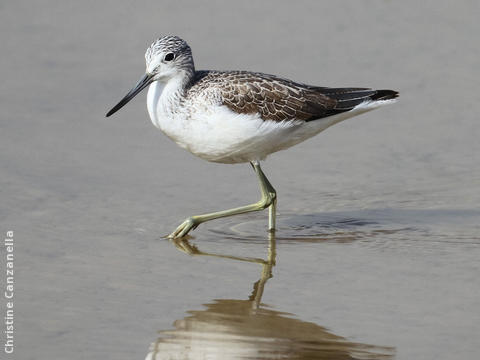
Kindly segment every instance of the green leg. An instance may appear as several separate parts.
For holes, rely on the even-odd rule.
[[[268,207],[269,209],[269,231],[275,231],[276,207],[276,191],[270,183],[261,169],[259,162],[252,162],[251,164],[258,177],[260,183],[261,199],[257,202],[253,204],[217,212],[199,215],[195,215],[188,218],[167,237],[172,238],[179,238],[183,237],[189,233],[189,231],[194,229],[199,225],[204,222],[219,218],[226,217],[249,212],[262,210]]]

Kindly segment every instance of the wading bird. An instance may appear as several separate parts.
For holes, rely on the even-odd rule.
[[[169,238],[181,238],[203,222],[220,218],[269,208],[269,230],[274,232],[275,224],[277,195],[275,190],[261,169],[260,164],[269,154],[288,148],[305,140],[341,121],[395,101],[398,93],[392,90],[374,90],[367,88],[335,88],[311,86],[268,74],[243,71],[196,71],[190,46],[177,36],[164,36],[155,41],[146,51],[146,73],[129,93],[107,113],[107,117],[119,110],[148,85],[147,106],[152,123],[180,146],[207,161],[230,164],[250,162],[260,182],[261,199],[256,203],[227,210],[189,217],[170,234]]]

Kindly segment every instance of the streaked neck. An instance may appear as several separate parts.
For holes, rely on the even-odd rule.
[[[174,77],[170,78],[167,82],[163,83],[159,83],[156,92],[159,92],[158,106],[162,107],[159,110],[166,112],[174,112],[176,108],[184,98],[187,90],[190,84],[191,78],[190,74],[182,73]]]

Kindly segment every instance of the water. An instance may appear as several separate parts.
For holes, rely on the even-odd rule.
[[[2,47],[0,96],[1,232],[15,231],[15,359],[20,359],[265,358],[323,359],[476,359],[480,329],[480,131],[478,125],[478,82],[479,50],[472,36],[479,33],[477,1],[463,1],[453,6],[447,1],[355,3],[340,0],[333,3],[306,2],[296,10],[290,2],[232,3],[211,5],[169,2],[44,2],[37,4],[14,2],[0,6],[0,32]],[[400,90],[399,103],[341,123],[305,143],[270,157],[262,167],[279,194],[278,232],[274,238],[266,232],[267,212],[217,220],[200,226],[188,241],[173,243],[164,239],[186,216],[245,204],[259,199],[256,178],[249,166],[209,164],[179,149],[149,123],[143,93],[113,118],[104,119],[105,112],[120,99],[144,71],[143,52],[156,35],[177,34],[191,43],[198,68],[243,69],[268,72],[315,84],[337,86],[368,86]],[[1,265],[5,269],[3,247]]]

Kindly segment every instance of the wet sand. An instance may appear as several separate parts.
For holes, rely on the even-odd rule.
[[[132,3],[120,1],[66,3],[49,1],[36,4],[12,2],[0,6],[0,37],[2,46],[0,96],[0,217],[1,231],[15,231],[15,359],[110,359],[219,358],[380,359],[477,359],[480,328],[480,128],[478,124],[478,72],[480,51],[474,38],[480,31],[477,2],[417,1],[389,2],[303,2],[298,9],[288,2],[233,3],[153,2]],[[207,163],[177,147],[150,124],[143,93],[110,119],[103,115],[131,88],[144,71],[143,53],[155,36],[175,33],[190,42],[198,69],[241,69],[267,72],[309,83],[327,86],[366,86],[400,90],[399,103],[338,124],[305,143],[271,156],[262,167],[278,192],[279,229],[273,239],[266,232],[267,212],[218,220],[200,226],[187,242],[173,243],[163,238],[189,215],[241,205],[258,199],[256,178],[248,165],[223,165]],[[1,266],[6,258],[2,247]]]

